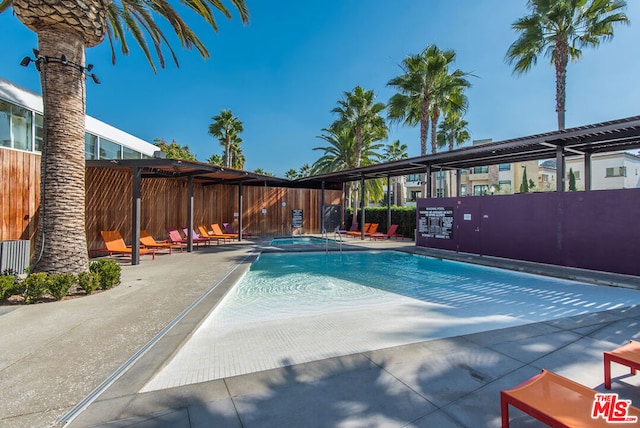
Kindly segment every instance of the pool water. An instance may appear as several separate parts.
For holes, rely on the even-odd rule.
[[[640,291],[587,284],[391,251],[330,253],[319,252],[282,253],[263,253],[166,366],[142,391],[148,391],[216,379],[328,358],[423,341],[456,336],[634,305],[638,302]]]
[[[269,245],[273,246],[290,245],[308,245],[325,244],[325,239],[316,237],[294,237],[290,238],[275,238],[271,240]],[[329,244],[333,244],[333,240],[328,240]]]

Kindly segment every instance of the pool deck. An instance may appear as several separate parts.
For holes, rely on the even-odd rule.
[[[143,256],[140,266],[123,265],[122,283],[114,289],[90,296],[53,303],[14,307],[0,307],[0,328],[3,334],[0,344],[0,426],[25,427],[63,425],[74,427],[102,426],[109,427],[283,427],[385,426],[500,427],[499,391],[519,384],[545,368],[603,392],[603,352],[616,348],[630,339],[640,340],[640,310],[638,306],[372,351],[151,392],[139,392],[168,361],[225,294],[227,285],[239,278],[256,254],[256,248],[269,242],[245,241],[187,253],[157,256],[155,261]],[[453,258],[595,282],[640,289],[639,278],[551,267],[532,263],[518,263],[486,257],[445,253]],[[640,375],[632,376],[621,366],[613,365],[613,391],[640,406]],[[416,248],[411,241],[376,241],[349,239],[343,250],[367,248],[396,249],[442,256],[442,252]],[[526,416],[512,409],[512,426],[538,426]]]

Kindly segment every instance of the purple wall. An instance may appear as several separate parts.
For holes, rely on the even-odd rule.
[[[602,191],[554,193],[537,193],[473,197],[420,199],[417,203],[417,229],[416,245],[486,255],[635,275],[640,275],[640,188]],[[453,208],[453,228],[438,233],[439,220],[433,209],[438,207]],[[420,221],[422,216],[423,226],[421,232]],[[427,223],[435,228],[424,227]]]

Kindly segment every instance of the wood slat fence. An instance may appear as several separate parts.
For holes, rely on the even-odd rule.
[[[40,155],[0,148],[0,164],[3,185],[0,207],[2,214],[2,224],[0,230],[0,240],[30,239],[33,252],[37,230],[40,201]],[[271,236],[288,234],[291,221],[291,210],[302,209],[304,214],[303,233],[320,233],[321,190],[281,188],[258,186],[243,186],[243,229],[253,235]],[[119,230],[127,243],[131,243],[132,175],[130,170],[92,167],[86,169],[86,230],[89,249],[95,249],[103,246],[100,236],[100,230]],[[147,230],[157,239],[167,238],[166,227],[186,227],[188,223],[188,184],[186,179],[164,178],[143,178],[141,185],[141,228]],[[217,223],[232,223],[236,231],[238,227],[238,186],[225,184],[204,185],[200,183],[194,183],[194,225]],[[335,190],[325,190],[325,204],[342,204],[343,192]]]

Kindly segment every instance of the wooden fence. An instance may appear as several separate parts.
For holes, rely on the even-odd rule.
[[[0,230],[0,240],[30,239],[34,247],[40,201],[40,156],[18,151],[0,149],[0,164],[3,180],[3,189],[0,201],[2,212],[2,226]],[[254,235],[282,235],[288,233],[291,222],[291,209],[302,209],[304,214],[303,233],[320,233],[321,190],[254,186],[243,186],[243,229]],[[101,230],[119,230],[127,243],[131,243],[132,175],[129,170],[93,167],[86,170],[86,229],[89,249],[103,247],[100,235]],[[141,228],[147,230],[157,239],[167,238],[166,227],[186,227],[188,223],[188,191],[186,179],[162,178],[142,179],[141,188]],[[236,231],[238,226],[238,186],[225,184],[205,185],[194,183],[194,224],[232,223]],[[325,204],[342,204],[342,191],[325,190]]]

